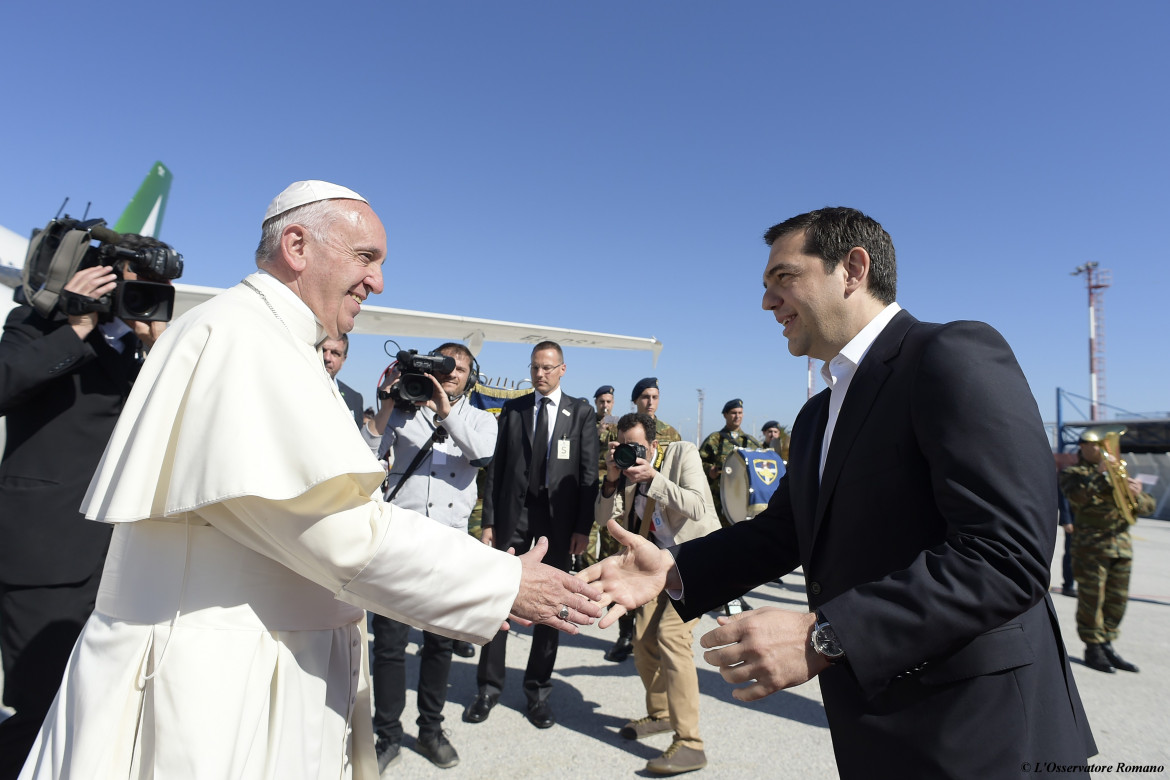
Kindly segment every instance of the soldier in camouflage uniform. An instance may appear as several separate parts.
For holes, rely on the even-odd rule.
[[[599,486],[604,480],[606,466],[605,455],[608,451],[608,442],[617,440],[616,431],[617,417],[612,414],[614,399],[614,386],[604,385],[597,389],[594,396],[599,436]],[[582,557],[582,565],[576,568],[582,569],[613,553],[615,549],[620,549],[604,529],[599,529],[595,524],[590,531],[586,550]]]
[[[599,436],[599,484],[604,480],[605,460],[605,455],[608,441],[616,441],[616,427],[617,417],[612,413],[614,402],[614,387],[609,385],[603,385],[596,390],[594,398]],[[596,562],[594,537],[591,537],[587,556],[595,559],[588,561],[590,565]]]
[[[646,377],[635,384],[632,393],[631,401],[635,404],[637,412],[647,414],[655,419],[656,425],[656,440],[661,443],[681,441],[681,437],[677,430],[657,417],[656,413],[660,398],[659,388],[655,377]]]
[[[721,474],[725,459],[738,447],[761,449],[763,445],[740,428],[743,418],[742,400],[734,399],[725,404],[722,411],[726,424],[722,429],[708,436],[700,448],[700,456],[705,468],[718,516],[723,526],[731,525],[724,514],[720,492]]]
[[[782,457],[781,458],[787,463],[790,437],[787,430],[780,426],[779,422],[774,420],[769,420],[762,425],[763,445],[764,448],[770,448]]]
[[[1060,486],[1073,511],[1072,557],[1073,573],[1077,583],[1077,628],[1079,637],[1086,645],[1084,660],[1086,667],[1111,674],[1116,669],[1137,673],[1138,668],[1118,655],[1110,643],[1120,635],[1118,629],[1126,608],[1133,553],[1129,527],[1138,516],[1151,514],[1155,506],[1153,498],[1142,491],[1141,483],[1134,479],[1123,480],[1117,470],[1107,467],[1111,456],[1103,450],[1101,429],[1088,429],[1082,434],[1078,462],[1062,471],[1059,476]]]
[[[699,452],[707,477],[718,517],[722,526],[726,527],[731,524],[725,515],[721,498],[721,475],[726,458],[739,447],[761,449],[763,445],[740,428],[743,418],[742,399],[734,399],[723,405],[722,412],[725,419],[725,426],[720,430],[708,436],[700,448]],[[730,616],[753,608],[741,597],[728,602],[724,607],[725,614]]]

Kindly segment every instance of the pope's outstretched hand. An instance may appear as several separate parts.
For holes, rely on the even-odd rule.
[[[673,556],[666,550],[659,548],[647,539],[625,530],[611,518],[607,527],[609,532],[623,547],[622,553],[604,559],[578,573],[577,577],[601,591],[600,605],[605,606],[613,605],[598,625],[605,629],[624,614],[654,599],[666,587],[679,588]]]
[[[536,623],[545,624],[571,634],[577,633],[577,626],[590,624],[603,614],[600,591],[567,573],[541,562],[547,552],[548,544],[547,538],[541,537],[529,552],[519,556],[522,566],[521,584],[509,617],[525,625]]]

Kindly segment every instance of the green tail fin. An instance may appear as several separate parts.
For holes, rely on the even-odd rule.
[[[170,170],[160,162],[155,162],[137,192],[113,228],[117,233],[134,233],[158,238],[173,177]]]

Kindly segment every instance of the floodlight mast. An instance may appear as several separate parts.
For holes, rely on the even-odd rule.
[[[697,417],[696,438],[695,442],[696,446],[700,445],[702,440],[703,422],[703,406],[705,395],[703,389],[697,389],[698,403]]]
[[[1101,419],[1101,409],[1104,404],[1105,394],[1105,350],[1104,327],[1104,307],[1103,292],[1111,285],[1111,272],[1107,269],[1101,269],[1095,260],[1077,267],[1071,275],[1085,275],[1088,294],[1089,336],[1090,410],[1090,420],[1095,421]]]

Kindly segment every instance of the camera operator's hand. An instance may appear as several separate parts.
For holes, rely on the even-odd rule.
[[[96,299],[111,292],[115,289],[117,278],[110,266],[94,266],[78,271],[66,284],[63,290],[86,297]],[[69,316],[68,320],[80,339],[84,340],[98,324],[98,312],[91,312],[86,314]]]
[[[628,480],[637,483],[646,483],[651,481],[658,473],[650,463],[643,458],[638,458],[633,466],[627,468],[624,472]]]
[[[392,387],[399,382],[401,375],[398,365],[394,363],[387,370],[385,380],[377,391],[378,405],[372,425],[373,432],[380,436],[384,433],[394,405],[389,399],[388,394]]]
[[[154,344],[166,328],[167,323],[160,321],[153,321],[147,322],[135,320],[123,320],[127,325],[132,328],[136,336],[148,350],[153,347]]]
[[[380,389],[387,392],[400,381],[401,373],[396,362],[390,366],[386,374],[386,380]]]
[[[608,449],[605,454],[606,468],[606,480],[612,483],[616,482],[621,475],[621,471],[614,461],[613,456],[614,451],[620,444],[616,441],[610,441],[608,444]]]
[[[446,392],[434,374],[427,374],[433,385],[433,390],[431,398],[425,402],[415,402],[419,406],[424,406],[432,410],[438,416],[445,419],[449,416],[452,406]]]

